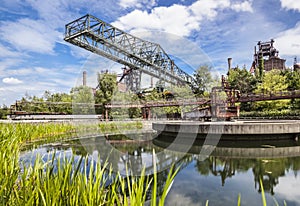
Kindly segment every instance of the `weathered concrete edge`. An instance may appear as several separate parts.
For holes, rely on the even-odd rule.
[[[220,122],[219,124],[215,122],[210,124],[208,123],[197,123],[193,122],[189,123],[183,122],[182,123],[178,122],[157,122],[159,123],[154,122],[152,125],[152,129],[158,132],[170,132],[177,133],[196,134],[194,133],[201,134],[215,134],[238,135],[253,135],[257,134],[257,135],[261,134],[265,135],[266,134],[300,134],[300,121],[289,121],[277,123],[271,122],[262,122],[261,123],[255,122],[257,123],[249,123],[251,122],[243,123],[238,122],[236,123],[228,123]]]

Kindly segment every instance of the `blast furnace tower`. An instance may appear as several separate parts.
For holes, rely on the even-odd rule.
[[[286,60],[279,57],[279,52],[274,46],[274,39],[269,40],[271,41],[263,42],[259,41],[257,44],[257,48],[255,45],[254,52],[254,59],[251,70],[254,71],[259,67],[260,61],[263,61],[264,69],[265,72],[271,71],[273,69],[277,69],[282,70],[286,69],[285,64]]]

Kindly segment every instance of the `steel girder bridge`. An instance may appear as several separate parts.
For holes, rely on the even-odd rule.
[[[137,91],[141,88],[141,78],[142,72],[160,80],[175,85],[182,85],[191,82],[193,78],[184,71],[179,68],[159,44],[153,43],[134,36],[123,31],[91,15],[88,14],[66,25],[65,30],[65,36],[64,40],[70,43],[85,49],[119,63],[130,68],[124,71],[125,76],[125,83],[128,90]]]

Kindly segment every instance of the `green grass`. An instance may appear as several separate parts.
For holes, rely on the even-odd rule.
[[[248,112],[242,111],[240,113],[240,117],[245,117],[243,118],[250,117],[266,118],[281,119],[299,119],[300,114],[300,110],[295,110],[285,109],[287,110],[276,111],[278,110],[268,111],[252,111]]]
[[[19,162],[19,154],[22,147],[26,142],[44,139],[51,141],[62,138],[68,137],[74,133],[74,126],[67,124],[48,123],[46,124],[23,124],[0,124],[0,205],[96,205],[144,205],[150,191],[151,202],[151,206],[164,205],[166,197],[179,168],[172,167],[170,170],[161,194],[157,192],[158,184],[155,163],[155,158],[153,158],[154,166],[154,175],[150,177],[145,175],[144,169],[139,177],[123,177],[119,174],[113,174],[111,169],[107,169],[107,164],[102,165],[98,162],[94,164],[90,164],[90,160],[84,156],[76,162],[74,156],[70,158],[54,156],[45,162],[41,157],[37,157],[33,165],[24,165]],[[262,191],[262,205],[267,205],[262,183],[260,180]],[[237,205],[241,205],[242,199],[240,194],[237,201]],[[205,205],[210,205],[208,200]],[[275,199],[274,204],[278,205]]]
[[[135,122],[104,122],[100,124],[99,125],[100,131],[101,133],[105,133],[122,132],[128,130],[141,130],[143,128],[143,124],[141,122],[137,121]]]
[[[111,169],[107,169],[108,165],[102,165],[98,162],[94,164],[84,156],[76,162],[74,156],[70,158],[53,156],[46,161],[37,156],[33,165],[26,165],[19,162],[19,155],[20,149],[25,142],[41,138],[47,138],[50,134],[67,133],[74,130],[71,125],[50,125],[29,124],[25,125],[19,124],[11,125],[9,124],[1,125],[0,142],[0,205],[121,205],[143,205],[147,200],[147,193],[152,192],[153,184],[153,179],[157,179],[156,174],[152,177],[146,176],[144,169],[140,177],[123,177],[119,174],[113,174]],[[166,182],[172,182],[176,172],[171,172]],[[162,206],[166,195],[164,190],[162,198],[160,198],[158,203]],[[156,205],[158,202],[154,198],[152,205]],[[168,183],[165,188],[168,188]]]
[[[121,122],[123,121],[117,122],[108,122],[102,121],[104,122],[93,122],[85,124],[86,123],[77,123],[75,122],[73,126],[77,136],[79,137],[86,136],[96,135],[105,134],[122,134],[125,132],[135,132],[142,131],[143,127],[143,123],[139,121]]]
[[[76,125],[71,123],[66,122],[62,122],[56,123],[57,122],[41,123],[15,123],[11,124],[7,123],[0,123],[0,141],[5,139],[9,139],[14,137],[17,138],[19,143],[32,143],[36,141],[47,142],[52,142],[60,140],[67,139],[80,136],[80,134],[110,134],[133,130],[141,130],[143,127],[143,123],[136,121],[138,122],[102,122],[94,124],[80,124]]]
[[[27,143],[31,142],[44,140],[47,141],[55,141],[57,140],[66,138],[71,136],[75,134],[76,131],[73,125],[69,123],[15,123],[11,124],[7,123],[0,123],[0,141],[7,140],[14,138],[15,138],[18,143]]]

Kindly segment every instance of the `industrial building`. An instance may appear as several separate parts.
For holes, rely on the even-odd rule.
[[[250,70],[251,72],[255,72],[259,67],[260,62],[263,61],[264,69],[265,73],[274,69],[285,70],[286,68],[285,64],[286,60],[279,57],[279,52],[274,46],[274,42],[276,42],[272,39],[269,41],[265,42],[259,41],[255,47],[254,48],[254,60],[252,66]]]
[[[295,57],[294,61],[293,70],[296,71],[300,72],[300,63],[297,62],[297,57]]]

